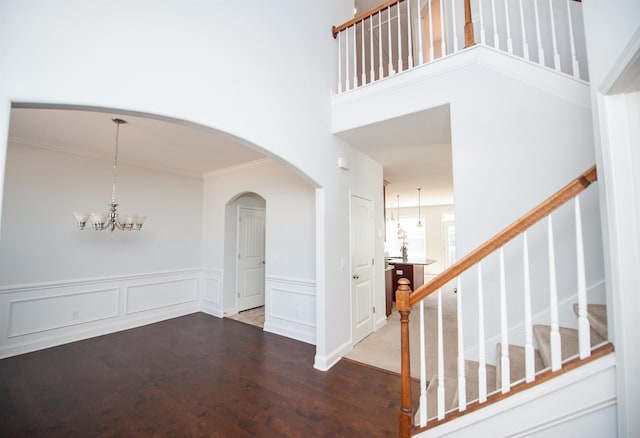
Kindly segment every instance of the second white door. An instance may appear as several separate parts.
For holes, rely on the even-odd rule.
[[[237,276],[236,280],[237,294],[236,310],[241,311],[261,306],[265,304],[265,216],[265,210],[260,208],[239,206],[238,211],[237,256]]]
[[[374,222],[372,201],[355,195],[351,199],[351,273],[352,281],[351,285],[352,303],[352,343],[357,343],[372,332],[374,327],[373,296],[374,235]]]

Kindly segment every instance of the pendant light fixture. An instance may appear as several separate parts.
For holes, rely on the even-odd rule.
[[[420,194],[421,188],[416,189],[418,190],[418,220],[417,227],[422,229],[423,225],[421,221],[420,202]]]
[[[399,199],[399,195],[397,195],[397,227],[399,228],[401,227],[400,222],[400,210]]]
[[[112,197],[111,202],[106,205],[110,208],[108,213],[91,213],[73,212],[78,225],[81,230],[85,228],[87,221],[90,219],[92,223],[92,228],[97,231],[109,230],[113,232],[116,229],[129,231],[133,230],[140,231],[146,218],[147,217],[136,215],[120,215],[117,213],[116,192],[117,166],[119,146],[119,133],[120,125],[128,123],[125,120],[115,117],[111,119],[116,125],[115,146],[115,152],[113,170],[113,174]]]

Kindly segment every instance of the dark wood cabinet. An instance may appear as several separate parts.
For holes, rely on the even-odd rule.
[[[402,263],[393,263],[392,276],[393,288],[392,286],[393,292],[392,298],[395,302],[395,292],[397,288],[399,278],[406,278],[410,283],[409,285],[412,291],[424,284],[424,264]]]
[[[389,317],[392,312],[393,301],[394,297],[393,276],[393,270],[390,268],[385,270],[385,282],[386,304],[386,316]]]

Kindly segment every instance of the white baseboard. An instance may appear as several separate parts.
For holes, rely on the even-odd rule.
[[[340,361],[342,357],[348,353],[352,349],[351,340],[349,340],[328,354],[324,355],[316,354],[314,360],[314,368],[315,368],[321,371],[327,371]]]
[[[189,306],[165,312],[159,314],[138,316],[137,318],[97,327],[88,328],[80,327],[72,331],[64,333],[43,337],[36,340],[31,340],[4,345],[0,346],[0,359],[27,353],[43,349],[117,332],[134,328],[182,316],[199,312],[200,310],[196,303]]]
[[[199,300],[202,270],[198,269],[187,269],[134,275],[116,276],[22,285],[4,286],[0,291],[0,358],[12,356],[144,325],[200,311],[202,306]]]

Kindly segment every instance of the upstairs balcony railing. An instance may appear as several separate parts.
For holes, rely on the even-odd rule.
[[[394,0],[385,3],[339,26],[334,26],[333,33],[338,45],[338,75],[337,94],[343,93],[454,54],[477,44],[491,47],[584,81],[588,80],[585,42],[581,3],[575,0]]]

